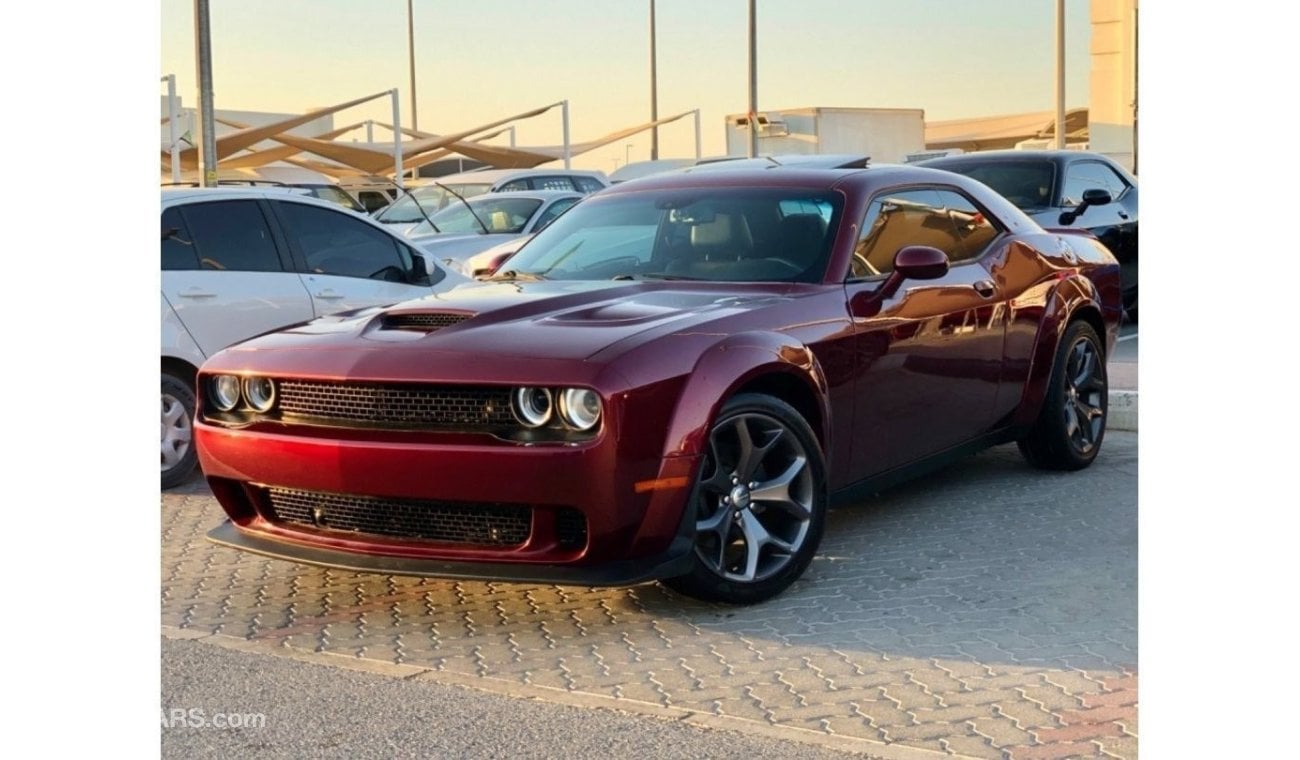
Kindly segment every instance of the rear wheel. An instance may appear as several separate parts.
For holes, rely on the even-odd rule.
[[[1094,329],[1087,322],[1077,321],[1069,325],[1058,348],[1042,410],[1036,423],[1027,436],[1018,442],[1020,450],[1029,463],[1039,468],[1057,470],[1077,470],[1088,466],[1096,457],[1104,438],[1108,397],[1108,384],[1105,361],[1100,341]]]
[[[781,593],[808,568],[822,537],[826,507],[825,467],[819,445],[807,422],[789,405],[768,395],[742,394],[727,402],[711,430],[707,450],[688,506],[696,520],[696,538],[692,569],[688,574],[665,581],[669,586],[691,597],[744,605],[762,601]]]
[[[164,371],[161,376],[161,488],[171,488],[184,482],[192,474],[198,459],[193,444],[193,420],[196,405],[194,393],[185,381]]]

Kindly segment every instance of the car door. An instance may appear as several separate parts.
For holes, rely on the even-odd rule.
[[[163,209],[162,292],[203,353],[208,356],[232,344],[275,329],[313,318],[311,299],[296,273],[291,270],[289,256],[277,243],[261,201],[254,199],[231,199],[180,204]]]
[[[288,244],[307,290],[316,316],[372,306],[380,306],[429,295],[432,291],[428,283],[418,284],[414,275],[416,258],[407,247],[391,235],[348,213],[321,206],[278,199],[273,204],[277,217],[281,220]]]
[[[997,416],[995,405],[1003,360],[1004,298],[982,260],[1003,232],[963,195],[933,187],[911,187],[877,194],[867,208],[845,292],[854,326],[856,405],[852,444],[854,480],[902,466],[970,440],[991,428]],[[878,292],[893,269],[894,256],[909,244],[936,247],[949,255],[950,269],[941,279],[904,282],[891,296],[880,298]]]

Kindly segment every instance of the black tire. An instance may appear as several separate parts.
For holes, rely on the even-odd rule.
[[[697,535],[692,568],[687,574],[663,581],[670,587],[693,598],[735,604],[755,604],[781,593],[806,571],[816,552],[823,534],[827,502],[825,461],[819,444],[807,421],[790,405],[769,395],[741,394],[727,401],[710,431],[708,447],[687,506],[695,514]],[[740,437],[742,428],[754,454],[746,458]],[[743,471],[747,477],[739,483],[733,476]],[[757,545],[752,561],[750,546]]]
[[[196,406],[195,394],[187,382],[163,370],[161,377],[162,413],[162,456],[161,487],[165,489],[177,486],[188,480],[197,465],[197,456],[193,440],[193,422]],[[178,408],[183,412],[183,419],[175,414]]]
[[[1090,465],[1100,450],[1105,433],[1108,407],[1108,384],[1104,351],[1096,331],[1085,321],[1075,321],[1068,326],[1058,346],[1047,389],[1047,394],[1038,418],[1028,435],[1018,442],[1021,453],[1030,464],[1041,469],[1070,471],[1082,469]]]

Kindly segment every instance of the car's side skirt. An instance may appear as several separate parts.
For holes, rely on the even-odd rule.
[[[985,449],[1013,441],[1023,432],[1013,428],[1005,428],[950,448],[928,457],[871,476],[832,492],[830,496],[830,503],[832,508],[845,506],[863,501],[880,492],[946,466]]]

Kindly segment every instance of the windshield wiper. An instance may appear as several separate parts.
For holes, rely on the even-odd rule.
[[[623,273],[610,278],[614,280],[651,280],[674,281],[700,281],[701,278],[690,277],[686,276],[661,273]]]
[[[482,230],[482,234],[490,234],[489,230],[481,218],[477,214],[475,210],[461,194],[438,182],[432,183],[438,187],[455,196],[466,207],[477,222]]]
[[[434,224],[418,199],[411,191],[404,187],[399,185],[394,181],[388,180],[393,186],[402,192],[414,203],[421,214],[437,234],[441,232],[435,224]],[[379,218],[377,221],[386,224],[410,223],[400,220]]]
[[[508,281],[512,280],[527,281],[543,281],[549,279],[543,275],[529,272],[521,272],[514,270],[508,270],[484,279],[492,281]]]

